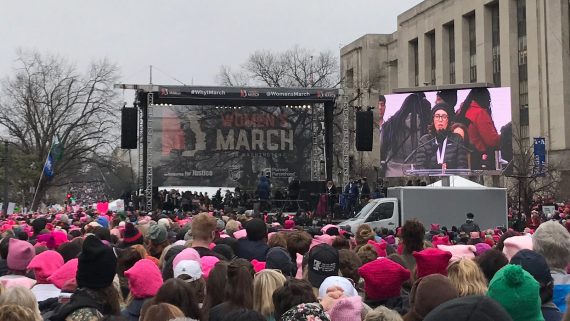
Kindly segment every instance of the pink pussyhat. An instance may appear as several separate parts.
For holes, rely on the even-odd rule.
[[[49,283],[47,279],[59,268],[64,265],[64,260],[60,253],[52,250],[48,250],[41,253],[34,257],[28,265],[27,270],[33,270],[36,280],[40,284],[45,284]]]
[[[75,280],[78,268],[78,259],[74,258],[67,262],[57,270],[49,277],[48,277],[47,281],[56,286],[57,288],[62,289],[66,282],[71,280]]]
[[[201,259],[201,266],[203,275],[206,280],[209,276],[209,274],[216,264],[220,261],[217,257],[211,256],[203,256]]]

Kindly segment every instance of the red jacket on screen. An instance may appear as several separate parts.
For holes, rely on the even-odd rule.
[[[469,108],[464,116],[470,121],[468,128],[468,133],[471,144],[480,152],[484,152],[491,148],[498,147],[500,140],[500,136],[497,131],[489,112],[479,105],[474,101],[472,101]]]

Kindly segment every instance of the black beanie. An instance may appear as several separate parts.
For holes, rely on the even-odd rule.
[[[57,252],[63,257],[65,263],[72,259],[77,258],[81,251],[81,246],[79,243],[75,242],[67,242],[62,244],[57,248]]]
[[[245,224],[245,228],[247,233],[247,239],[248,239],[252,241],[259,241],[263,239],[267,236],[267,227],[265,223],[261,219],[255,218]]]
[[[125,224],[124,236],[123,241],[123,245],[126,247],[137,244],[143,244],[143,240],[144,240],[143,236],[140,232],[134,225],[133,223],[129,222]]]
[[[460,321],[512,321],[512,319],[502,306],[489,297],[483,296],[469,296],[465,297],[454,299],[444,303],[430,312],[424,319],[424,321],[445,321],[449,320]]]
[[[111,247],[104,244],[95,235],[90,235],[85,238],[83,244],[82,251],[78,259],[78,268],[76,276],[78,288],[100,289],[108,287],[112,284],[116,271],[117,263],[117,259],[113,250]]]
[[[47,224],[47,220],[45,218],[41,217],[42,218],[38,218],[32,221],[31,225],[35,236],[39,235],[40,232],[45,228]]]
[[[434,116],[437,111],[442,110],[446,112],[449,118],[447,119],[451,119],[454,115],[454,112],[449,111],[452,109],[448,104],[444,103],[439,103],[441,104],[437,104],[433,107],[431,111],[432,113],[432,117]]]
[[[452,107],[452,108],[456,106],[457,102],[457,91],[455,90],[441,90],[436,93],[436,95],[440,97],[445,103]]]

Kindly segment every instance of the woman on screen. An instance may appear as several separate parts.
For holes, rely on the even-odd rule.
[[[446,103],[435,105],[432,111],[433,122],[429,127],[429,133],[420,138],[419,147],[416,156],[416,160],[415,164],[418,169],[467,169],[467,162],[466,149],[463,145],[463,140],[459,135],[451,131],[451,127],[448,113],[449,107]]]
[[[488,88],[473,88],[470,92],[461,106],[456,121],[465,124],[468,129],[469,142],[473,146],[475,150],[472,156],[472,169],[491,169],[491,164],[494,164],[494,151],[499,149],[500,138],[492,118],[491,105],[491,97]]]
[[[402,176],[403,170],[405,166],[404,161],[408,155],[414,152],[419,145],[419,139],[428,132],[427,130],[428,126],[431,122],[431,112],[430,114],[431,105],[423,93],[414,93],[405,98],[400,109],[388,120],[383,125],[381,131],[381,160],[382,166],[381,171],[381,175],[387,177],[395,177]]]

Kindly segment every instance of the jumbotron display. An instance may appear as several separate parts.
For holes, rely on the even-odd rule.
[[[380,127],[381,165],[383,177],[398,177],[408,175],[426,176],[431,175],[443,175],[453,173],[468,175],[499,175],[504,172],[512,158],[512,136],[510,88],[478,88],[462,90],[446,90],[435,92],[425,92],[388,95],[384,96],[385,104],[379,103],[379,113],[383,122]]]
[[[274,184],[286,185],[289,177],[310,177],[310,165],[312,142],[310,105],[290,107],[282,106],[265,106],[227,107],[208,105],[191,105],[189,106],[158,106],[153,108],[153,129],[152,144],[153,184],[160,186],[255,186],[260,176],[270,175]]]

